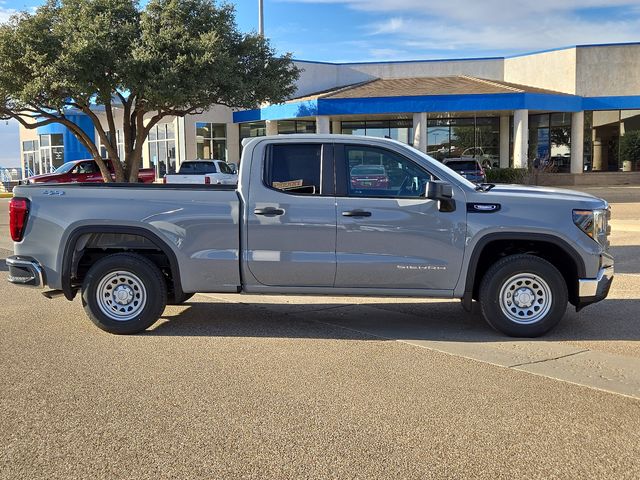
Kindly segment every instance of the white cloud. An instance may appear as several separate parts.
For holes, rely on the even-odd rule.
[[[352,9],[368,12],[368,24],[362,25],[361,29],[368,38],[384,37],[388,40],[383,48],[396,50],[409,47],[418,55],[422,52],[446,51],[457,50],[469,53],[490,51],[508,53],[536,50],[580,44],[640,41],[640,8],[638,0],[453,0],[439,1],[417,0],[280,0],[288,2],[324,4],[345,4]],[[603,9],[617,8],[620,14],[609,18],[604,16]],[[588,9],[594,9],[592,15],[584,15]]]
[[[5,2],[0,2],[0,23],[5,23],[9,20],[11,16],[19,12],[16,10],[12,8],[5,8],[4,6]]]

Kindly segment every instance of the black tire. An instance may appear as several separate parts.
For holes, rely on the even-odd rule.
[[[167,305],[180,305],[184,303],[190,299],[196,294],[194,293],[182,293],[181,295],[177,296],[174,294],[169,294],[167,301]]]
[[[145,257],[131,253],[118,253],[104,257],[95,263],[87,273],[82,286],[82,300],[84,308],[91,321],[102,330],[115,334],[131,334],[143,331],[156,322],[165,309],[167,298],[167,290],[165,280],[159,268]],[[117,299],[121,293],[125,296],[122,305]],[[104,293],[99,301],[97,295],[98,289]],[[108,316],[103,309],[110,311]]]
[[[568,301],[567,285],[562,275],[550,262],[532,255],[519,254],[505,257],[491,266],[482,279],[479,296],[483,317],[495,329],[509,336],[518,337],[537,337],[545,334],[558,324],[565,314]]]

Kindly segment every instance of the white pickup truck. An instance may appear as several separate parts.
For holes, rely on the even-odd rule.
[[[233,164],[229,164],[222,160],[194,160],[182,162],[177,174],[168,174],[164,176],[163,183],[170,184],[201,184],[224,185],[233,185],[237,184],[238,180],[237,170]]]

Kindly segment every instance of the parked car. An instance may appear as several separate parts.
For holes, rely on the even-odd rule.
[[[90,159],[66,162],[55,170],[53,173],[38,175],[29,177],[21,181],[21,184],[56,183],[103,183],[104,181],[98,166],[94,160]],[[141,168],[138,173],[138,179],[139,183],[153,183],[155,180],[155,170],[151,168]],[[112,178],[115,178],[112,161],[108,159],[105,162],[111,174]]]
[[[613,258],[609,252],[608,202],[585,193],[560,189],[511,185],[474,184],[425,154],[394,140],[344,135],[306,134],[254,138],[244,144],[238,187],[227,185],[131,185],[103,184],[46,186],[37,184],[17,187],[10,205],[10,228],[15,254],[6,259],[10,283],[49,289],[43,293],[50,298],[63,294],[70,301],[80,292],[86,313],[99,328],[117,334],[137,333],[152,325],[163,313],[166,304],[182,303],[196,292],[275,294],[366,295],[459,298],[468,312],[476,299],[488,324],[508,335],[526,337],[542,335],[559,323],[569,302],[578,309],[606,298],[613,278]],[[395,189],[350,192],[349,159],[365,155],[377,155],[383,164],[395,164],[406,178]]]
[[[484,169],[481,165],[478,160],[473,159],[453,158],[443,160],[444,165],[445,165],[458,173],[468,180],[477,183],[482,183],[486,181],[486,175]]]
[[[181,163],[179,170],[176,174],[168,174],[163,177],[163,183],[170,184],[203,184],[226,185],[235,185],[238,181],[238,176],[235,167],[222,160],[194,160],[190,161],[185,161]]]
[[[350,172],[350,180],[352,189],[386,189],[389,185],[389,178],[384,166],[380,165],[357,165],[352,168]]]

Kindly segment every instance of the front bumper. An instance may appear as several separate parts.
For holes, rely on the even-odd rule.
[[[614,275],[614,265],[610,265],[600,269],[595,279],[578,279],[578,300],[577,311],[588,305],[598,302],[606,298],[609,292]]]
[[[39,288],[44,288],[45,286],[44,269],[36,260],[30,257],[20,256],[11,256],[6,259],[6,264],[9,271],[8,281],[14,284]]]

